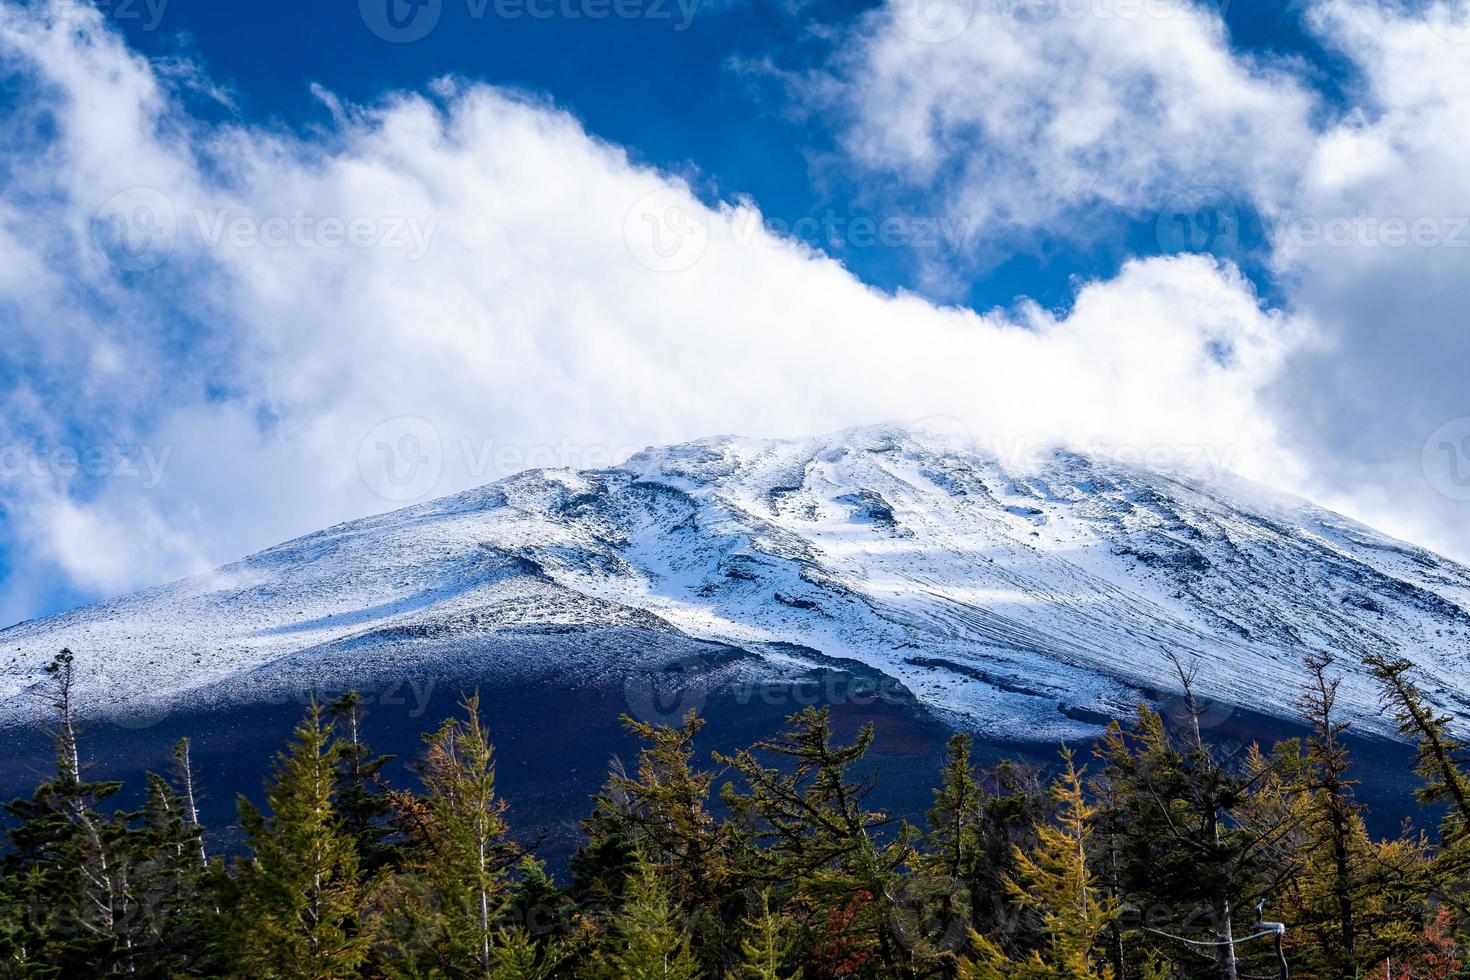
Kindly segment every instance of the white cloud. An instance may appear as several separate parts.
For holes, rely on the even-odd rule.
[[[0,297],[22,386],[8,399],[0,441],[40,456],[58,445],[169,456],[160,481],[42,464],[0,476],[13,579],[62,569],[74,585],[101,593],[160,580],[353,516],[394,506],[403,493],[452,492],[531,463],[601,464],[623,449],[722,432],[799,435],[890,418],[954,414],[992,438],[1094,440],[1137,447],[1213,445],[1240,469],[1263,477],[1293,472],[1262,399],[1305,328],[1265,309],[1233,267],[1195,256],[1130,262],[1113,279],[1080,284],[1074,310],[1062,320],[1036,307],[985,316],[867,287],[836,262],[788,240],[750,233],[759,216],[750,204],[702,205],[680,181],[636,165],[560,110],[488,87],[454,82],[364,108],[331,101],[331,124],[310,136],[192,119],[159,74],[103,29],[95,10],[58,1],[44,8],[0,5],[0,59],[23,75],[32,111],[56,120],[4,151],[19,180],[0,190],[0,232],[23,245],[14,260],[50,274],[0,276]],[[1071,116],[1063,128],[1095,134],[1119,121]],[[433,232],[418,259],[407,225]],[[1256,92],[1223,97],[1225,118]]]
[[[1314,342],[1297,346],[1260,407],[1303,468],[1275,480],[1383,528],[1464,558],[1470,556],[1463,473],[1470,473],[1470,407],[1463,374],[1470,361],[1470,199],[1465,195],[1464,162],[1470,155],[1470,1],[1454,0],[1411,6],[1356,0],[1321,0],[1301,6],[1309,30],[1345,63],[1345,107],[1313,93],[1318,67],[1251,57],[1233,48],[1216,11],[1188,0],[977,0],[944,8],[974,11],[972,20],[936,34],[915,28],[915,0],[892,0],[863,20],[808,96],[842,112],[843,139],[853,160],[908,194],[905,205],[971,221],[981,264],[1042,236],[1088,242],[1114,234],[1117,213],[1159,214],[1160,247],[1173,251],[1172,219],[1260,217],[1268,235],[1270,274],[1293,320],[1315,324]],[[1237,255],[1235,237],[1215,254]]]
[[[1326,43],[1343,52],[1360,72],[1352,111],[1322,131],[1304,166],[1297,194],[1286,202],[1273,227],[1275,269],[1295,308],[1327,327],[1331,346],[1298,354],[1277,393],[1285,436],[1311,455],[1313,478],[1307,489],[1393,532],[1470,557],[1470,523],[1458,468],[1470,467],[1470,442],[1444,456],[1428,440],[1447,424],[1470,435],[1466,374],[1470,361],[1470,196],[1466,195],[1465,160],[1470,158],[1470,43],[1470,31],[1455,40],[1449,6],[1432,4],[1424,17],[1352,0],[1333,0],[1315,7],[1310,23]]]
[[[1018,234],[1060,231],[1074,237],[1105,233],[1097,222],[1076,220],[1103,207],[1156,210],[1172,197],[1203,185],[1233,194],[1265,187],[1279,195],[1311,143],[1315,99],[1286,66],[1260,63],[1232,52],[1217,12],[1191,0],[958,0],[947,5],[972,15],[939,35],[916,28],[916,8],[931,9],[916,0],[893,0],[864,17],[829,71],[809,93],[845,115],[844,144],[853,159],[908,186],[928,191],[967,221],[982,248],[996,235],[1002,248],[1013,245]]]

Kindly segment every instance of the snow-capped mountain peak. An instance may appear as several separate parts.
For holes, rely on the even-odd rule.
[[[952,440],[882,425],[800,440],[709,439],[641,452],[622,466],[596,471],[528,471],[482,488],[317,532],[201,576],[0,632],[0,692],[15,706],[60,645],[77,651],[88,705],[115,708],[258,680],[287,669],[346,672],[384,660],[431,668],[440,651],[472,642],[486,672],[528,670],[559,643],[579,645],[586,665],[616,676],[632,637],[681,636],[740,648],[773,673],[805,660],[857,660],[901,683],[925,705],[983,733],[1052,737],[1075,735],[1175,682],[1174,658],[1195,666],[1201,691],[1214,699],[1284,716],[1291,712],[1304,653],[1330,650],[1345,673],[1342,707],[1367,729],[1384,728],[1360,658],[1371,651],[1400,651],[1420,665],[1431,696],[1458,715],[1470,708],[1461,691],[1470,639],[1470,569],[1306,503],[1235,478],[1165,473],[1059,448],[1023,470]]]

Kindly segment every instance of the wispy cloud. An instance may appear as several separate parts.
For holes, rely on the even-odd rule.
[[[1216,4],[1185,0],[1118,3],[1111,0],[891,0],[859,21],[823,71],[798,77],[792,91],[838,114],[847,159],[903,207],[943,215],[974,230],[969,255],[940,257],[931,275],[963,276],[1044,240],[1117,241],[1125,227],[1150,229],[1138,250],[1205,253],[1251,266],[1292,319],[1314,325],[1315,342],[1298,346],[1260,406],[1304,468],[1299,479],[1276,478],[1385,529],[1470,557],[1470,407],[1463,376],[1470,354],[1464,311],[1470,304],[1470,201],[1464,194],[1463,164],[1470,147],[1470,3],[1460,0],[1404,5],[1351,0],[1304,2],[1295,11],[1318,42],[1343,60],[1333,70],[1347,102],[1318,94],[1321,66],[1245,53],[1233,46]]]

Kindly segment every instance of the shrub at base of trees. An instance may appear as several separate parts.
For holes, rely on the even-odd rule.
[[[482,978],[488,980],[583,978],[785,980],[835,978],[961,978],[965,980],[1210,980],[1470,977],[1470,785],[1465,748],[1417,690],[1407,661],[1370,661],[1402,734],[1416,745],[1421,802],[1442,814],[1436,839],[1407,828],[1392,840],[1372,837],[1357,799],[1330,656],[1311,656],[1299,706],[1310,737],[1228,750],[1204,738],[1190,674],[1180,665],[1186,720],[1176,729],[1146,706],[1129,723],[1114,722],[1085,761],[1066,748],[1054,779],[1016,761],[978,771],[967,734],[954,735],[937,767],[933,805],[920,827],[870,807],[875,776],[859,776],[875,733],[868,726],[847,744],[835,738],[826,709],[808,708],[788,718],[787,729],[733,754],[703,755],[696,744],[704,723],[691,711],[677,726],[625,721],[642,746],[632,772],[616,766],[583,823],[585,838],[561,883],[510,832],[512,812],[496,792],[494,747],[476,695],[425,739],[414,791],[387,785],[355,695],[309,708],[269,775],[262,809],[240,799],[241,855],[208,853],[187,740],[176,746],[168,775],[149,775],[142,809],[106,811],[121,784],[87,779],[72,701],[72,654],[63,650],[50,667],[56,771],[27,798],[4,805],[6,846],[0,858],[0,978]]]

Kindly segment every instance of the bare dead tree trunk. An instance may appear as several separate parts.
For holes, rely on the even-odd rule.
[[[1353,811],[1349,784],[1344,778],[1345,759],[1338,738],[1347,725],[1335,722],[1333,715],[1340,680],[1326,675],[1334,660],[1329,653],[1304,657],[1304,664],[1313,674],[1311,685],[1301,703],[1309,710],[1316,732],[1321,771],[1314,778],[1323,799],[1327,813],[1333,862],[1333,893],[1337,904],[1339,935],[1346,964],[1356,964],[1357,942],[1349,837]]]
[[[199,857],[202,865],[207,867],[208,859],[199,818],[191,760],[191,742],[186,736],[175,744],[174,754],[183,790],[187,814],[191,826],[200,831],[199,840]]]
[[[487,835],[484,825],[478,825],[477,830],[478,861],[480,875],[478,885],[479,892],[480,942],[481,964],[486,976],[490,977],[491,961],[489,919],[489,897],[485,879],[488,872],[487,850],[488,842]]]
[[[1219,919],[1217,926],[1217,935],[1221,944],[1217,948],[1217,960],[1222,980],[1238,980],[1238,969],[1232,923],[1232,910],[1229,900],[1225,899],[1220,904],[1217,911]]]
[[[1123,934],[1117,916],[1109,922],[1110,948],[1110,957],[1113,967],[1115,980],[1127,980],[1126,959],[1124,951]],[[1110,890],[1115,901],[1121,901],[1122,897],[1118,885],[1118,865],[1117,840],[1115,834],[1109,833],[1109,844]]]
[[[71,699],[74,680],[73,655],[69,649],[63,649],[47,670],[55,677],[56,699],[53,704],[57,713],[57,737],[58,762],[61,766],[63,779],[73,783],[80,783],[81,773],[79,754],[79,738],[74,720],[73,707]]]
[[[1220,896],[1215,909],[1217,944],[1215,952],[1221,980],[1238,980],[1238,969],[1232,921],[1233,911],[1228,897]],[[1205,752],[1200,721],[1201,711],[1193,689],[1193,672],[1185,667],[1174,652],[1167,653],[1177,672],[1186,702],[1193,748],[1203,759]],[[1213,842],[1217,848],[1221,842],[1219,807],[1215,799],[1204,801],[1207,809],[1206,817]]]
[[[56,723],[54,734],[60,781],[69,786],[67,805],[69,816],[82,838],[80,870],[85,888],[84,900],[95,918],[89,927],[84,917],[82,925],[94,933],[119,939],[127,954],[124,965],[127,972],[133,972],[131,937],[120,926],[120,918],[125,917],[129,898],[126,879],[127,866],[117,866],[110,858],[101,827],[89,809],[84,795],[79,750],[80,737],[72,699],[74,687],[74,653],[64,648],[46,669],[54,679]]]

